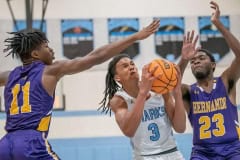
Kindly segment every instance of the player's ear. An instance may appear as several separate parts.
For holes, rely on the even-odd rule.
[[[212,67],[214,72],[216,67],[216,62],[212,62]]]
[[[37,59],[39,59],[39,52],[37,50],[33,50],[31,53],[31,57]]]
[[[120,82],[120,77],[116,74],[114,77],[114,79],[115,81]]]

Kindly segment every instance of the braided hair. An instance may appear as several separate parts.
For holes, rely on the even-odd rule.
[[[107,114],[108,112],[109,110],[110,112],[110,117],[111,115],[111,110],[109,106],[109,102],[117,91],[121,88],[114,79],[114,77],[116,73],[116,65],[119,61],[120,60],[125,57],[130,58],[129,55],[125,54],[120,54],[116,56],[110,61],[110,62],[108,66],[108,70],[106,75],[105,82],[104,98],[103,99],[100,103],[100,107],[97,109],[99,110],[101,109],[103,113]]]
[[[7,38],[4,42],[8,44],[4,45],[7,47],[2,51],[9,53],[6,56],[12,55],[12,58],[16,57],[19,58],[20,56],[21,61],[24,62],[24,60],[31,58],[31,52],[39,47],[40,47],[41,44],[44,43],[48,42],[48,40],[43,32],[36,30],[22,30],[24,31],[14,32],[9,32],[9,34],[14,35],[10,38]]]

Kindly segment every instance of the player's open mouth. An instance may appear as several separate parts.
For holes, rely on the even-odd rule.
[[[130,75],[132,75],[136,74],[136,72],[130,72]]]

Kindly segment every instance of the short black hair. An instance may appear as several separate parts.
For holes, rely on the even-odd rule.
[[[16,55],[17,58],[21,57],[20,58],[23,63],[24,61],[25,60],[31,57],[31,52],[35,49],[36,49],[43,43],[44,43],[48,42],[48,38],[47,40],[45,33],[42,32],[34,29],[35,30],[24,30],[17,32],[9,32],[9,34],[14,35],[10,38],[7,38],[4,42],[8,44],[4,45],[7,47],[2,51],[9,53],[6,56],[12,55],[13,59]]]
[[[210,58],[211,62],[216,62],[214,57],[210,51],[206,49],[199,49],[198,52],[202,52],[206,53],[206,55]]]

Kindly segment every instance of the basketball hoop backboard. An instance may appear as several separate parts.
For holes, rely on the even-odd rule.
[[[19,31],[19,28],[17,24],[16,19],[24,19],[26,23],[26,28],[24,29],[32,29],[33,27],[33,20],[36,16],[36,18],[41,20],[40,27],[35,29],[39,29],[42,30],[43,28],[43,24],[46,11],[48,3],[48,0],[40,0],[42,1],[36,0],[6,0],[7,5],[10,12],[11,17],[15,28],[15,30]],[[25,13],[25,15],[23,18],[23,13]],[[20,16],[22,17],[19,17]]]

